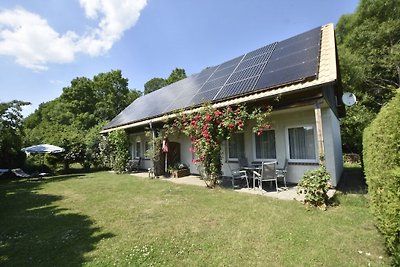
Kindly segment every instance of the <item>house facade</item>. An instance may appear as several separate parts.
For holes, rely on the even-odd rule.
[[[271,128],[265,130],[259,135],[252,132],[252,123],[247,124],[243,133],[237,133],[223,144],[222,167],[223,175],[230,176],[230,169],[238,169],[238,157],[245,157],[249,163],[276,160],[280,168],[288,161],[287,182],[297,183],[304,173],[319,166],[320,156],[324,155],[326,166],[332,177],[331,183],[336,186],[341,176],[343,168],[339,119],[346,114],[341,98],[342,92],[339,75],[333,24],[328,24],[279,42],[274,43],[250,52],[216,66],[210,67],[183,80],[137,99],[102,129],[102,134],[118,129],[125,129],[129,134],[131,144],[130,149],[132,158],[142,157],[141,166],[144,170],[154,165],[145,155],[149,145],[144,132],[146,128],[161,128],[163,121],[174,116],[177,110],[198,108],[203,102],[211,103],[215,108],[243,104],[252,107],[272,105],[273,109],[270,118]],[[198,166],[191,161],[196,158],[191,149],[191,143],[189,138],[183,135],[169,136],[169,141],[174,147],[174,160],[182,162],[189,167],[191,173],[198,174]]]

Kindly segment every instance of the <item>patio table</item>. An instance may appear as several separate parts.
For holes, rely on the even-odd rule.
[[[246,166],[241,168],[246,171],[248,174],[249,179],[253,179],[253,172],[256,171],[260,171],[262,165],[254,165],[250,166]],[[254,188],[254,179],[253,181],[253,190]]]

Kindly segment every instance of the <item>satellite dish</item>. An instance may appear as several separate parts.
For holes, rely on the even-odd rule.
[[[344,92],[342,96],[342,100],[345,105],[350,107],[351,106],[355,104],[356,102],[356,96],[352,93],[348,92]]]

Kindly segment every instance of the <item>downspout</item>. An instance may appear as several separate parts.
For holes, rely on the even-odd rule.
[[[320,108],[321,102],[320,100],[317,100],[315,104],[315,116],[317,135],[317,139],[319,155],[319,164],[321,165],[325,164],[325,159],[324,142],[324,138],[322,122],[321,107]]]
[[[149,127],[152,132],[152,148],[154,154],[155,148],[155,132],[152,126],[152,121],[149,122]],[[155,166],[154,159],[152,159],[152,167],[153,165],[152,170],[154,174],[155,171]]]

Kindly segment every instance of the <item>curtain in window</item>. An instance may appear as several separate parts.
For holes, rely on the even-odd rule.
[[[275,131],[273,130],[266,130],[268,131],[263,131],[259,137],[257,134],[255,134],[256,156],[257,159],[276,159],[276,152],[275,135]]]
[[[299,127],[295,128],[288,128],[289,136],[289,141],[290,159],[315,159],[315,151],[314,132],[313,127]]]
[[[236,133],[232,135],[228,142],[228,156],[229,158],[233,158],[235,159],[240,157],[244,155],[244,134],[242,133]]]
[[[136,156],[137,158],[142,156],[141,149],[141,142],[139,141],[137,142],[136,143]]]

